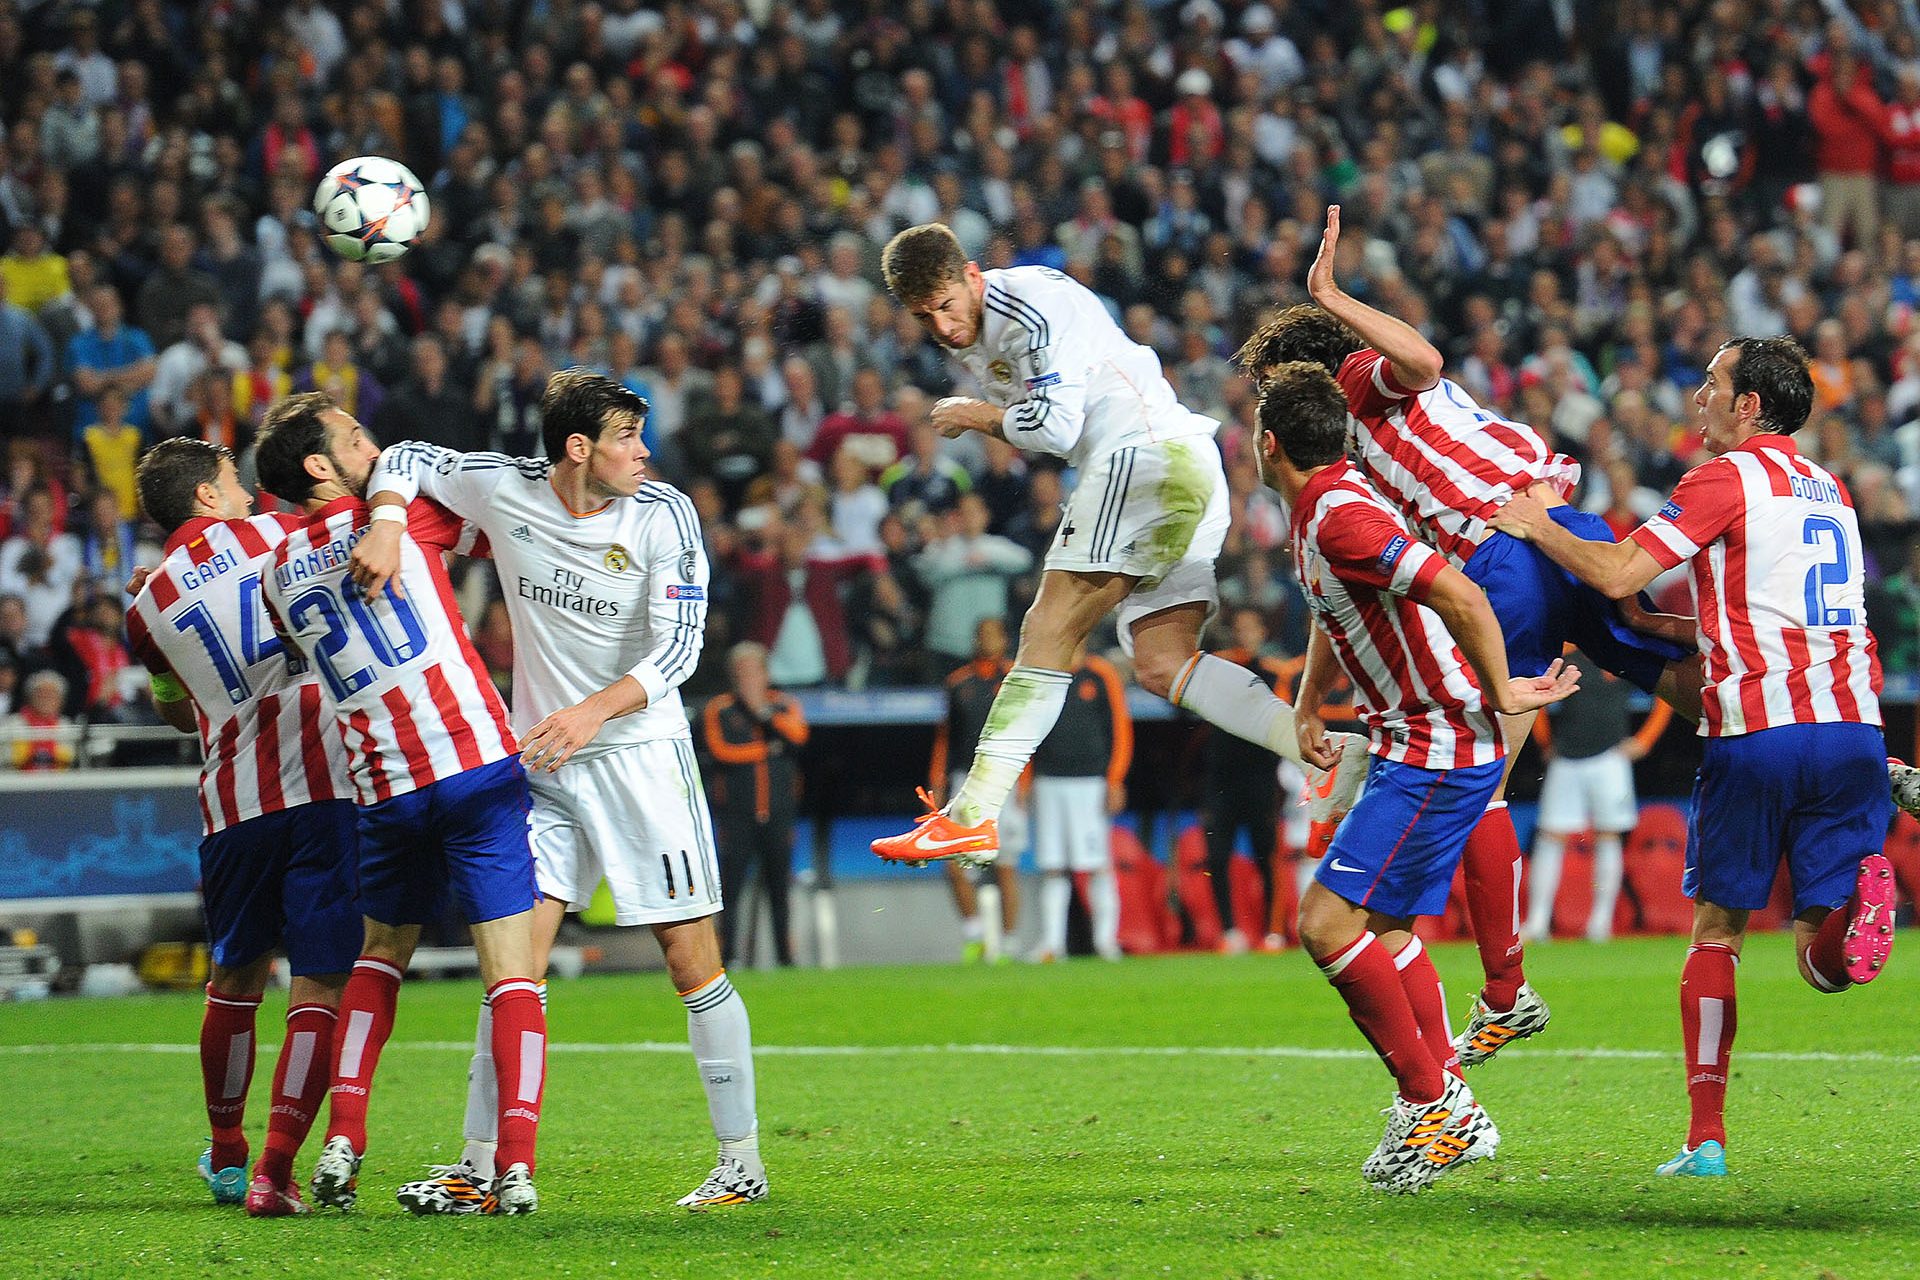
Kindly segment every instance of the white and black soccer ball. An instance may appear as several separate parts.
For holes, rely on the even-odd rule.
[[[313,208],[321,223],[321,234],[330,248],[348,260],[382,263],[401,257],[426,228],[430,218],[430,202],[421,181],[404,164],[383,157],[367,156],[344,160],[325,173],[315,192]]]

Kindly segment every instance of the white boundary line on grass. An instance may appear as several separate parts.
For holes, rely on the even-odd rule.
[[[1078,1046],[957,1043],[904,1045],[800,1045],[756,1044],[752,1050],[757,1057],[848,1057],[894,1055],[953,1055],[1080,1058],[1107,1057],[1169,1057],[1260,1058],[1306,1060],[1371,1060],[1376,1056],[1368,1050],[1278,1045],[1256,1046]],[[19,1056],[93,1053],[150,1054],[198,1054],[198,1045],[185,1043],[80,1042],[61,1044],[0,1045],[0,1055]],[[1920,1055],[1898,1055],[1872,1051],[1848,1052],[1739,1051],[1742,1061],[1797,1063],[1854,1063],[1920,1067]],[[1527,1047],[1517,1050],[1517,1057],[1574,1060],[1676,1061],[1681,1056],[1675,1052],[1638,1049]],[[682,1054],[688,1052],[687,1042],[551,1042],[548,1051],[560,1054]],[[390,1041],[386,1049],[470,1053],[474,1045],[469,1041]]]

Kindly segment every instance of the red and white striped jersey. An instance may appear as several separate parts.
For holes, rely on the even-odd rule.
[[[1863,548],[1850,495],[1833,475],[1800,454],[1789,436],[1763,433],[1686,473],[1667,504],[1630,536],[1665,569],[1686,562],[1695,600],[1704,673],[1702,736],[1733,736],[1788,724],[1882,722],[1878,701],[1881,673],[1875,641],[1866,624]]]
[[[203,752],[200,798],[205,834],[289,807],[350,797],[342,738],[315,673],[286,649],[263,605],[263,576],[271,570],[273,552],[299,523],[292,517],[268,514],[228,522],[202,518],[187,521],[169,538],[163,559],[129,607],[126,621],[132,651],[154,674],[171,674],[185,686],[194,701]]]
[[[460,519],[430,501],[410,504],[397,585],[369,603],[352,582],[350,554],[369,521],[365,502],[343,497],[323,507],[279,547],[266,586],[267,602],[280,628],[316,669],[345,731],[349,772],[361,805],[377,803],[514,754],[519,749],[508,727],[505,709],[458,611],[443,554],[460,542]]]
[[[1356,423],[1355,461],[1372,486],[1397,505],[1422,538],[1441,550],[1456,566],[1462,566],[1490,532],[1487,521],[1509,498],[1544,480],[1566,497],[1579,481],[1579,463],[1550,449],[1540,434],[1528,425],[1506,421],[1480,406],[1465,389],[1445,377],[1428,390],[1411,394],[1394,383],[1387,360],[1370,347],[1347,356],[1337,375]]]
[[[1484,764],[1502,758],[1505,749],[1495,716],[1441,617],[1422,603],[1446,561],[1415,538],[1403,516],[1367,482],[1351,461],[1342,460],[1313,476],[1295,504],[1293,534],[1296,568],[1315,618],[1355,692],[1355,704],[1369,728],[1372,754],[1417,767],[1439,770]]]

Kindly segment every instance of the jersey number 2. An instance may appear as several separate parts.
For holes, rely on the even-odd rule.
[[[1855,614],[1851,608],[1829,606],[1826,601],[1827,588],[1846,585],[1851,575],[1850,555],[1845,527],[1830,516],[1814,515],[1806,518],[1803,531],[1803,543],[1817,547],[1831,537],[1831,550],[1810,568],[1805,579],[1804,591],[1807,622],[1810,627],[1847,627],[1855,624]]]

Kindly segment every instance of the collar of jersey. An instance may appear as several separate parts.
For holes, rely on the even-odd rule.
[[[182,524],[170,535],[165,544],[163,555],[168,555],[202,537],[208,528],[223,522],[217,518],[209,516],[191,518]]]
[[[570,517],[576,520],[587,519],[604,513],[611,508],[616,499],[610,498],[599,507],[587,512],[574,511],[553,483],[551,473],[547,478],[550,491]]]
[[[1727,452],[1745,452],[1756,453],[1763,449],[1776,449],[1791,455],[1797,455],[1798,451],[1792,436],[1782,433],[1768,433],[1764,432],[1753,435]]]
[[[1353,471],[1352,462],[1344,457],[1319,471],[1309,479],[1296,499],[1293,510],[1293,524],[1296,537],[1301,533],[1319,497]]]
[[[354,511],[358,515],[365,516],[365,504],[362,499],[350,494],[345,494],[329,501],[311,515],[308,522],[312,524],[323,523],[336,515],[346,511]]]

